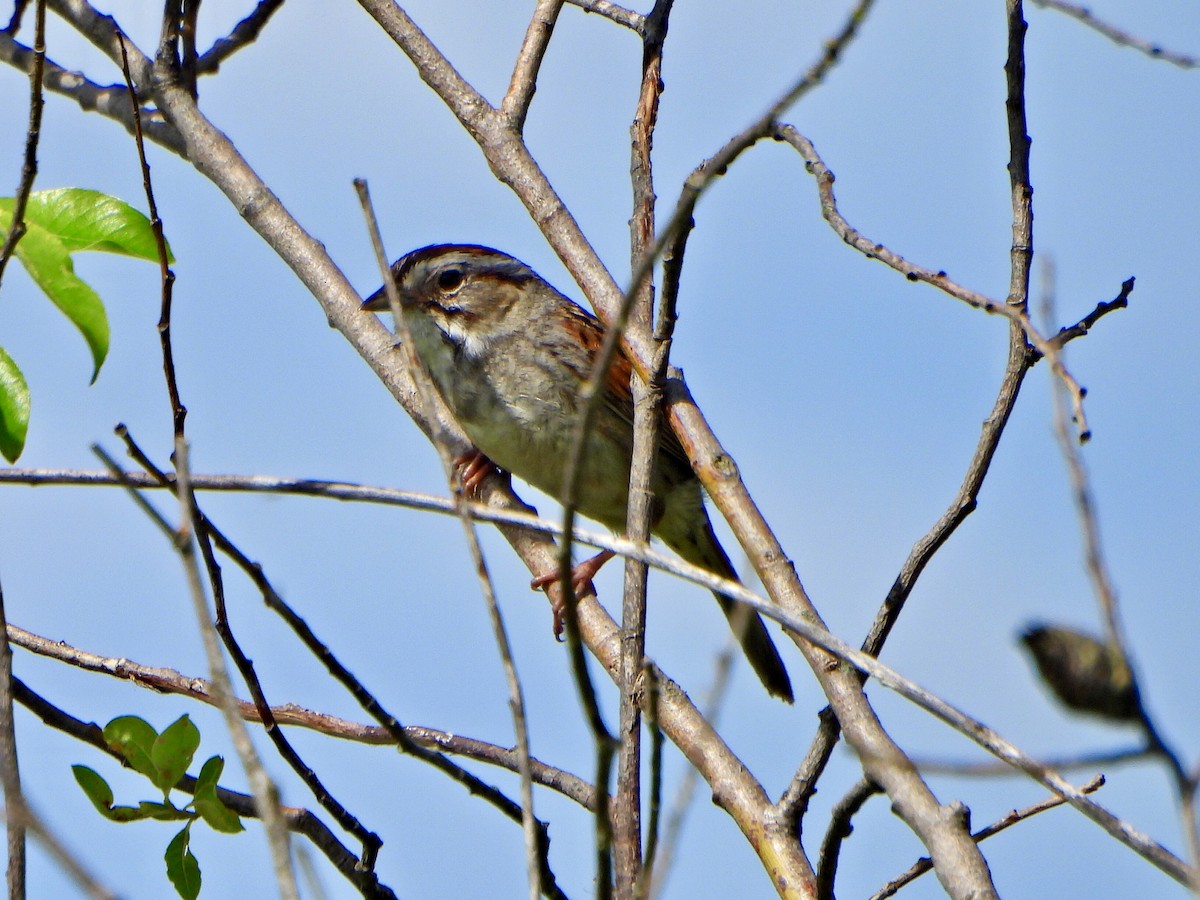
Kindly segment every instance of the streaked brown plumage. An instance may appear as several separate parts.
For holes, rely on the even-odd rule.
[[[390,268],[399,291],[416,354],[445,402],[477,448],[499,466],[554,497],[559,494],[580,403],[580,393],[603,338],[603,325],[593,316],[554,289],[526,265],[499,251],[472,245],[435,245],[410,252]],[[579,512],[617,531],[624,529],[633,437],[630,359],[619,352],[609,372],[600,414],[590,438],[580,479]],[[674,433],[664,426],[652,484],[654,499],[653,533],[686,560],[732,580],[738,576],[714,533],[705,507],[701,485]],[[723,595],[716,595],[756,673],[770,692],[790,702],[793,695],[786,669],[759,615]],[[389,307],[382,288],[364,303],[364,308],[378,312]]]

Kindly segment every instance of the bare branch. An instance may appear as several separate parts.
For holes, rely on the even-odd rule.
[[[510,713],[513,720],[522,796],[522,818],[530,896],[535,900],[542,894],[542,873],[549,871],[548,859],[543,852],[534,811],[529,739],[523,693],[503,619],[468,505],[459,497],[456,504],[467,544],[478,578],[501,661],[509,696]],[[373,248],[398,331],[407,347],[414,345],[384,249],[366,181],[359,179],[355,183]],[[434,438],[449,484],[454,482],[454,468],[447,440],[443,434],[435,430]],[[422,402],[428,409],[434,405],[432,387],[412,372],[412,359],[406,354],[410,367],[410,375],[424,393]]]
[[[202,585],[196,549],[195,522],[193,516],[194,498],[190,492],[187,442],[178,434],[173,457],[177,478],[177,490],[182,518],[175,546],[183,566],[189,593],[207,658],[215,696],[224,715],[227,727],[255,798],[255,805],[266,829],[278,887],[284,900],[298,900],[299,894],[292,867],[277,785],[265,770],[238,712],[228,673]]]
[[[70,71],[46,59],[43,83],[47,90],[72,99],[84,111],[95,112],[120,124],[132,135],[134,130],[133,112],[129,104],[127,90],[124,84],[101,85],[89,80],[80,73]],[[186,151],[178,132],[164,120],[161,114],[154,110],[144,109],[142,115],[145,136],[164,148],[181,156],[186,156]],[[33,51],[18,42],[6,32],[0,32],[0,61],[27,73],[33,61]]]
[[[12,652],[7,636],[7,616],[2,584],[0,587],[0,628],[5,628],[5,634],[0,641],[0,780],[4,795],[7,851],[7,878],[8,896],[14,900],[24,900],[26,893],[26,827],[29,817],[21,784],[19,761],[13,714],[12,679]]]
[[[1175,52],[1120,29],[1098,18],[1087,7],[1062,0],[1030,0],[1035,6],[1058,11],[1078,20],[1117,44],[1135,49],[1155,59],[1164,61],[1185,69],[1200,67],[1200,58]]]
[[[869,779],[865,778],[858,781],[834,806],[819,854],[817,892],[818,900],[832,900],[833,896],[841,844],[853,831],[851,820],[871,796],[881,793],[881,788]]]
[[[632,30],[641,35],[644,27],[645,18],[641,14],[623,7],[608,0],[565,0],[570,4],[579,7],[587,13],[595,13],[616,23]]]
[[[183,674],[174,669],[144,665],[124,657],[104,657],[75,647],[62,641],[53,641],[9,623],[6,630],[12,643],[37,655],[56,660],[80,669],[107,675],[153,691],[179,695],[216,707],[218,702],[210,682],[203,678]],[[292,703],[271,706],[272,718],[276,724],[303,728],[332,737],[365,744],[394,746],[396,742],[386,728],[359,723],[308,709]],[[509,748],[426,726],[404,726],[404,733],[416,744],[518,772],[517,754]],[[589,809],[594,808],[594,794],[591,785],[571,773],[532,759],[532,774],[537,782],[558,792]],[[247,722],[263,722],[255,703],[239,699],[237,703],[240,716]]]
[[[1122,285],[1118,295],[1109,301],[1098,303],[1094,310],[1078,322],[1070,326],[1064,326],[1053,339],[1060,348],[1071,341],[1086,335],[1099,319],[1116,310],[1126,308],[1136,280],[1130,276]]]
[[[645,653],[648,569],[644,563],[625,559],[622,613],[622,649],[618,733],[620,737],[617,789],[614,801],[614,863],[618,897],[641,896],[649,889],[646,868],[653,856],[642,853],[642,757],[641,704],[649,686],[641,676],[645,670]],[[640,88],[630,129],[633,208],[630,220],[631,265],[635,267],[655,241],[655,199],[651,153],[662,88],[662,59],[672,5],[671,0],[658,0],[645,20]],[[633,440],[625,532],[632,541],[649,542],[654,502],[651,486],[660,441],[662,390],[668,359],[669,341],[658,343],[649,382],[631,376],[630,390],[633,401]],[[629,328],[644,342],[652,343],[654,289],[650,279],[632,286]],[[606,382],[609,373],[593,371],[594,384]]]
[[[975,833],[972,837],[977,841],[985,840],[1015,824],[1047,810],[1055,808],[1065,802],[1062,797],[1053,797],[1019,810],[1015,810],[996,822]],[[872,896],[871,900],[883,900],[894,895],[902,888],[932,868],[932,864],[926,857],[916,863],[907,871],[891,881]],[[1089,794],[1099,789],[1105,782],[1104,776],[1098,775],[1079,789],[1082,794]]]
[[[259,0],[254,10],[238,23],[228,36],[216,40],[211,48],[196,60],[195,69],[197,74],[215,74],[223,62],[235,53],[256,41],[273,14],[282,7],[284,0]]]
[[[816,178],[823,216],[842,240],[870,259],[875,259],[902,273],[910,282],[924,282],[973,307],[988,313],[1005,316],[1022,330],[1026,339],[1044,356],[1056,359],[1057,353],[1053,338],[1045,338],[1033,324],[1023,303],[1003,303],[957,284],[942,270],[936,271],[910,262],[881,243],[871,241],[847,222],[839,212],[833,192],[834,177],[809,140],[790,125],[779,125],[775,132],[776,139],[787,142],[797,150],[805,161],[807,170]],[[1080,407],[1085,392],[1072,375],[1060,365],[1054,368],[1055,374],[1067,385]],[[1014,250],[1022,257],[1025,252]]]
[[[1086,570],[1099,606],[1109,647],[1123,660],[1127,672],[1134,672],[1132,653],[1121,619],[1118,598],[1101,539],[1095,498],[1081,449],[1071,438],[1062,387],[1053,391],[1055,433],[1067,469],[1083,541]],[[1164,761],[1172,774],[1183,817],[1182,824],[1192,864],[1200,872],[1200,833],[1193,806],[1198,783],[1188,772],[1179,756],[1167,745],[1141,697],[1134,680],[1132,693],[1136,701],[1136,716],[1146,736],[1149,748]],[[1124,304],[1133,283],[1131,279],[1126,282],[1117,298],[1107,304],[1102,304],[1072,329],[1060,332],[1060,338],[1069,333],[1086,333],[1090,324],[1107,312]],[[1042,269],[1043,308],[1048,321],[1052,319],[1055,307],[1055,282],[1053,261],[1046,259]],[[1064,339],[1058,343],[1060,353]]]
[[[1153,754],[1144,745],[1124,750],[1096,752],[1038,760],[1045,769],[1059,770],[1108,768],[1117,765],[1144,761]],[[1016,777],[1022,773],[1000,760],[989,760],[977,762],[964,762],[917,758],[916,762],[922,771],[932,774],[985,778],[992,777]]]
[[[674,862],[684,823],[699,782],[698,769],[689,767],[679,785],[664,824],[662,838],[653,857],[647,854],[647,865],[652,867],[652,877],[647,896],[653,900],[662,896]],[[719,653],[715,661],[712,682],[703,701],[704,715],[716,728],[728,694],[735,655],[739,652],[735,637],[730,635],[723,650]]]
[[[1013,214],[1009,293],[1006,304],[1027,315],[1030,283],[1030,268],[1033,256],[1032,228],[1033,222],[1032,200],[1033,190],[1030,180],[1030,141],[1025,108],[1025,71],[1024,40],[1028,26],[1023,17],[1022,0],[1005,0],[1008,26],[1008,54],[1005,66],[1007,91],[1006,108],[1010,153],[1009,170]]]
[[[509,87],[500,106],[501,113],[508,118],[516,132],[521,133],[536,89],[538,75],[554,26],[563,4],[564,0],[538,0],[515,64]]]
[[[991,411],[986,419],[964,478],[953,501],[932,528],[913,546],[878,611],[862,646],[863,651],[873,656],[878,656],[926,565],[976,507],[978,496],[1016,401],[1025,376],[1037,358],[1027,345],[1019,329],[1014,325],[1010,330],[1008,355],[1004,377]],[[819,727],[811,747],[779,804],[780,812],[794,827],[798,826],[839,736],[839,728],[836,718],[822,713]]]
[[[30,86],[30,99],[27,130],[21,177],[17,190],[11,220],[0,249],[0,279],[2,279],[6,266],[26,230],[24,215],[37,173],[37,148],[40,136],[42,115],[44,104],[42,82],[45,63],[45,0],[37,0],[35,15],[35,42],[28,70]]]
[[[106,56],[118,71],[122,66],[122,41],[123,31],[113,17],[101,13],[85,0],[47,0],[47,6],[62,18]],[[149,58],[128,41],[129,66],[139,95],[148,96],[151,76],[151,62]]]
[[[375,900],[396,900],[392,890],[379,883],[374,873],[363,870],[358,866],[358,857],[345,848],[321,821],[306,809],[292,807],[280,807],[288,830],[304,835],[324,854],[340,873],[366,897]],[[14,678],[14,695],[16,700],[40,718],[46,725],[94,747],[127,766],[119,753],[109,747],[100,728],[93,723],[85,723],[50,703],[19,680]],[[218,787],[217,793],[222,802],[242,817],[257,818],[255,797]],[[189,793],[195,792],[196,779],[185,774],[174,788]]]

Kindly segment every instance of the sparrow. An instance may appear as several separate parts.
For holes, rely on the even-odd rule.
[[[394,262],[389,271],[397,289],[416,358],[478,452],[466,460],[464,483],[485,477],[490,462],[559,500],[575,425],[582,407],[582,392],[604,337],[604,324],[538,276],[529,266],[502,252],[482,246],[442,244],[416,249]],[[633,442],[632,364],[623,350],[619,350],[608,373],[578,482],[578,512],[620,533],[625,525]],[[652,480],[651,532],[687,561],[730,580],[737,580],[736,572],[715,534],[705,507],[703,488],[675,434],[664,424]],[[787,671],[762,619],[751,608],[719,592],[714,593],[755,673],[770,693],[790,703],[794,697]],[[612,553],[604,553],[577,568],[576,577],[585,583]],[[364,302],[363,309],[374,312],[390,309],[383,287]],[[534,580],[534,587],[545,587],[557,579],[554,574]]]

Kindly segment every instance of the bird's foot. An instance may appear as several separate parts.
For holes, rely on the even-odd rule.
[[[453,464],[453,471],[461,487],[463,494],[467,496],[477,496],[483,483],[492,474],[503,475],[502,470],[488,457],[476,448],[455,457]]]
[[[596,591],[592,580],[604,564],[616,554],[607,550],[599,553],[595,556],[576,565],[571,572],[571,582],[574,595],[576,599],[586,596],[596,596]],[[550,592],[553,586],[560,584],[559,572],[555,571],[535,578],[531,582],[531,590],[546,590],[552,600],[553,622],[553,632],[556,638],[561,640],[563,629],[563,616],[566,601],[563,591]]]

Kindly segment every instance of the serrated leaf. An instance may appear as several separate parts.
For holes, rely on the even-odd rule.
[[[165,791],[174,787],[187,770],[200,743],[200,732],[185,713],[161,733],[153,743],[151,750],[151,757],[156,770],[155,784]]]
[[[75,764],[72,768],[75,779],[98,811],[107,819],[117,822],[126,822],[149,818],[141,809],[127,806],[114,806],[111,788],[101,776],[89,767]]]
[[[185,826],[169,843],[164,854],[168,878],[180,896],[186,900],[194,900],[199,894],[201,886],[201,874],[198,862],[190,850],[190,828]]]
[[[110,252],[151,261],[158,261],[157,245],[150,221],[143,213],[114,197],[92,190],[77,188],[60,188],[33,192],[29,197],[25,214],[26,223],[34,225],[59,238],[70,252],[91,251]],[[8,214],[0,226],[7,228],[14,202],[12,198],[4,198],[0,203],[0,212]],[[174,261],[168,247],[168,261]]]
[[[135,716],[122,716],[113,719],[105,727],[103,732],[107,745],[116,751],[137,771],[154,781],[157,774],[157,769],[150,754],[158,735],[154,728],[144,720]]]
[[[0,452],[9,463],[15,463],[23,450],[27,435],[30,410],[30,395],[27,384],[20,369],[8,354],[0,347]]]

